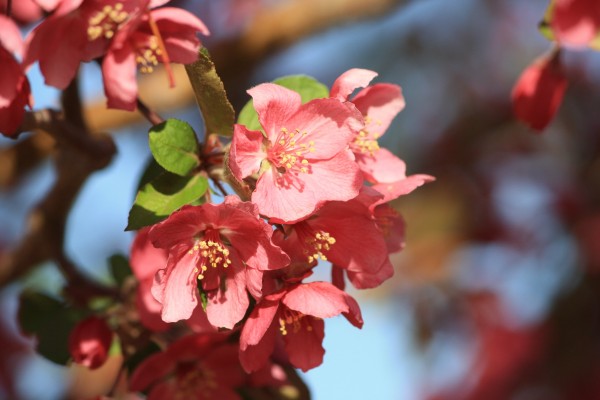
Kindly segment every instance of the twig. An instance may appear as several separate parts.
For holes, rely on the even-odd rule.
[[[164,119],[154,111],[149,108],[146,104],[141,101],[139,97],[137,99],[137,105],[138,109],[143,116],[153,125],[156,125],[161,123],[164,122]]]

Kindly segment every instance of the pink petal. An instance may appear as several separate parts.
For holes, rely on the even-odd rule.
[[[262,282],[264,273],[263,272],[253,268],[245,268],[246,280],[246,287],[254,299],[259,300],[262,296]]]
[[[230,149],[229,160],[229,165],[234,176],[239,180],[258,172],[262,162],[267,156],[264,150],[262,133],[258,131],[249,131],[245,126],[236,124],[234,127],[233,137]]]
[[[199,39],[191,40],[185,38],[165,37],[164,40],[165,47],[169,56],[170,61],[175,63],[188,64],[192,63],[198,60],[198,56],[201,45]],[[163,62],[163,59],[159,57],[159,61]]]
[[[290,186],[282,186],[278,181],[277,171],[273,169],[269,170],[262,174],[257,183],[256,189],[252,196],[252,201],[258,205],[261,213],[271,218],[272,222],[293,223],[307,217],[317,210],[324,202],[337,200],[342,201],[350,200],[358,195],[363,179],[355,163],[345,151],[328,160],[310,163],[311,172],[298,174],[297,178],[288,175],[283,178],[292,179]]]
[[[65,89],[73,79],[78,69],[84,53],[84,47],[88,42],[85,23],[81,19],[71,15],[67,15],[55,18],[50,17],[41,24],[33,31],[30,44],[27,51],[28,54],[30,45],[33,51],[39,50],[39,63],[40,69],[45,79],[45,83],[60,89]],[[28,65],[33,61],[28,61],[30,56],[26,53],[24,65]]]
[[[12,53],[16,53],[17,55],[22,56],[23,55],[24,45],[19,28],[17,26],[12,20],[4,15],[0,15],[0,31],[2,34],[0,37],[0,44],[7,50]]]
[[[172,0],[150,0],[148,7],[152,9],[166,4],[170,2]]]
[[[259,121],[264,129],[267,137],[270,142],[276,141],[282,127],[285,127],[287,121],[297,110],[301,104],[301,96],[296,92],[275,84],[269,83],[264,83],[253,88],[247,91],[253,98],[253,105],[258,114]]]
[[[392,264],[387,260],[376,273],[365,272],[361,271],[359,272],[347,270],[349,280],[350,280],[354,287],[358,289],[366,289],[378,287],[382,283],[393,276],[394,272]]]
[[[201,20],[193,14],[181,8],[169,7],[152,10],[150,14],[159,28],[161,33],[167,37],[171,36],[177,32],[185,32],[189,31],[198,32],[206,36],[210,34],[209,30]]]
[[[149,233],[150,240],[157,247],[168,249],[181,243],[185,243],[191,246],[193,243],[193,237],[206,229],[206,214],[204,208],[206,206],[185,206],[172,214],[165,220],[158,224],[153,226]]]
[[[134,111],[136,108],[136,102],[138,91],[136,76],[137,66],[135,59],[135,52],[130,46],[126,45],[119,49],[111,49],[106,55],[102,64],[102,72],[103,76],[105,93],[107,97],[107,107],[129,111]]]
[[[380,83],[364,89],[358,93],[352,101],[358,109],[365,117],[365,129],[376,137],[382,136],[386,131],[394,118],[405,106],[405,101],[400,87],[393,84]]]
[[[134,274],[138,280],[150,279],[155,275],[156,271],[165,267],[167,263],[168,253],[165,249],[157,248],[153,246],[148,234],[150,229],[148,228],[144,228],[138,232],[132,244],[130,255],[130,263]]]
[[[163,306],[154,297],[151,292],[153,281],[151,280],[139,282],[136,298],[136,307],[138,311],[141,323],[147,328],[155,332],[161,332],[168,329],[169,325],[162,320],[161,313]]]
[[[353,68],[345,72],[336,79],[331,89],[330,97],[335,98],[341,101],[346,101],[356,88],[360,88],[367,87],[370,82],[378,75],[376,72],[364,69]]]
[[[336,241],[325,254],[330,261],[336,265],[353,271],[374,273],[379,270],[381,266],[388,258],[387,246],[379,228],[371,217],[370,212],[366,207],[356,210],[351,209],[353,201],[345,203],[329,203],[320,210],[317,218],[307,221],[315,230],[322,230],[329,233]]]
[[[283,297],[282,302],[289,308],[306,315],[314,316],[320,318],[329,318],[350,310],[346,301],[346,293],[327,282],[313,282],[299,285],[288,291],[288,293]]]
[[[244,350],[249,346],[255,346],[261,342],[272,324],[279,309],[280,301],[275,301],[263,299],[256,306],[245,323],[240,338],[240,349]]]
[[[544,130],[553,118],[557,111],[561,103],[568,84],[567,78],[564,75],[557,55],[550,57],[541,57],[523,71],[512,91],[513,112],[518,119],[530,127],[538,132]]]
[[[429,175],[421,174],[418,174],[409,176],[402,180],[396,182],[376,184],[371,187],[384,195],[384,198],[376,204],[381,204],[385,203],[412,192],[412,191],[426,183],[435,181],[435,178]]]
[[[160,382],[153,386],[148,396],[147,400],[156,400],[173,399],[178,397],[179,393],[179,387],[173,379]]]
[[[190,318],[185,322],[193,331],[197,333],[216,332],[217,330],[208,320],[206,312],[200,307],[196,307],[193,312]]]
[[[404,162],[385,148],[380,148],[373,153],[373,155],[360,153],[355,153],[356,161],[366,180],[374,183],[393,182],[401,180],[405,178],[406,166]]]
[[[274,349],[276,337],[278,330],[277,326],[279,322],[274,318],[278,308],[276,305],[273,312],[270,306],[261,311],[261,306],[257,306],[245,324],[240,337],[240,362],[244,370],[249,373],[258,370],[264,366],[267,362]],[[250,345],[249,342],[256,342],[256,345]],[[259,314],[264,311],[265,315]]]
[[[345,288],[344,269],[335,265],[332,265],[332,284],[336,287],[341,290],[345,290]]]
[[[553,9],[550,24],[555,35],[558,41],[563,44],[577,47],[586,46],[597,36],[600,30],[600,4],[595,0],[556,0],[553,4]]]
[[[149,356],[138,365],[131,376],[129,384],[132,391],[142,391],[149,387],[150,385],[166,376],[175,369],[176,361],[163,352],[161,352]]]
[[[17,88],[20,80],[23,79],[23,72],[20,66],[14,57],[6,50],[2,47],[0,47],[0,108],[8,108],[17,96],[18,92]]]
[[[191,254],[185,252],[181,255],[172,253],[169,258],[168,265],[164,273],[158,272],[153,287],[153,296],[157,297],[155,288],[164,288],[162,292],[161,298],[157,298],[163,305],[162,316],[163,321],[168,322],[176,322],[180,320],[188,319],[197,305],[197,280],[194,272],[197,262],[196,254]]]
[[[296,332],[291,331],[284,337],[285,347],[292,365],[300,369],[305,372],[322,364],[323,358],[325,351],[322,346],[322,342],[324,337],[324,321],[320,319],[305,317],[312,330],[307,330],[304,326]]]
[[[314,142],[314,151],[305,154],[304,157],[311,160],[329,159],[345,149],[362,128],[362,116],[355,110],[346,106],[335,99],[315,99],[301,106],[295,114],[282,125],[290,131],[297,130],[307,135],[298,135],[294,138],[297,144],[296,149],[302,144],[309,145],[310,142]]]
[[[228,273],[225,283],[226,289],[208,293],[207,317],[211,324],[216,327],[231,329],[244,317],[249,305],[248,295],[246,291],[244,270],[242,269],[237,271]]]

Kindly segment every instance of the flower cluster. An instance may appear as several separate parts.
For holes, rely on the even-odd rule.
[[[197,59],[201,44],[197,34],[208,35],[208,30],[200,19],[183,9],[171,7],[161,7],[169,0],[23,0],[15,3],[14,15],[18,22],[33,22],[41,17],[42,9],[49,13],[29,34],[23,43],[18,29],[12,19],[0,14],[0,66],[2,92],[0,96],[0,133],[10,137],[14,136],[22,122],[26,106],[31,106],[29,83],[24,72],[37,61],[47,84],[63,90],[72,82],[82,62],[96,61],[101,64],[104,86],[108,107],[132,111],[137,107],[137,91],[136,72],[151,73],[159,63],[164,63],[170,73],[171,87],[175,83],[168,63],[191,63]]]
[[[369,70],[352,69],[337,79],[328,98],[319,98],[303,103],[299,93],[273,83],[261,84],[249,90],[261,129],[256,131],[237,123],[225,162],[234,186],[248,188],[244,194],[226,196],[223,202],[184,206],[159,223],[138,233],[132,248],[131,263],[138,282],[137,305],[141,322],[150,330],[161,332],[174,323],[185,320],[193,333],[172,344],[166,351],[147,359],[133,377],[132,384],[134,390],[150,389],[150,396],[204,392],[206,398],[236,398],[229,392],[255,376],[267,376],[270,382],[276,378],[273,367],[291,365],[305,371],[320,365],[323,360],[324,319],[342,314],[353,326],[362,327],[363,321],[357,301],[345,291],[345,277],[358,289],[377,287],[394,274],[389,255],[404,247],[404,222],[388,202],[434,179],[428,175],[406,176],[406,163],[378,144],[393,119],[405,106],[400,86],[389,84],[368,85],[377,74]],[[325,261],[331,264],[332,282],[310,280],[315,268],[326,268]]]

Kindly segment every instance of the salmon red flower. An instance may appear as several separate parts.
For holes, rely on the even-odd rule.
[[[264,131],[251,131],[242,125],[236,125],[230,152],[229,165],[235,177],[240,180],[257,173],[256,190],[252,193],[252,202],[258,205],[259,211],[273,222],[293,223],[310,215],[327,201],[345,201],[357,197],[363,178],[346,147],[361,127],[360,115],[334,99],[316,99],[302,105],[299,93],[275,84],[262,84],[248,91],[253,98],[253,103]]]
[[[187,206],[152,228],[149,235],[151,240],[156,247],[167,249],[169,253],[166,267],[157,272],[152,290],[153,295],[162,305],[162,319],[168,323],[190,318],[198,302],[198,286],[206,294],[208,301],[206,312],[210,323],[217,327],[232,328],[244,315],[249,304],[247,289],[254,298],[261,298],[262,271],[282,268],[289,264],[289,257],[278,247],[271,243],[272,228],[259,218],[254,204],[243,203],[234,196],[228,196],[224,203],[216,205],[208,203],[200,206]]]

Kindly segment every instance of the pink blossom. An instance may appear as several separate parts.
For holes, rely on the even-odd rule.
[[[165,4],[165,0],[133,0],[129,1],[109,0],[63,0],[56,5],[56,10],[37,27],[33,30],[28,39],[24,63],[27,67],[37,61],[47,84],[63,90],[71,82],[78,69],[80,62],[86,62],[104,56],[103,73],[109,106],[131,110],[135,108],[135,97],[137,93],[137,85],[135,81],[136,65],[144,72],[150,72],[152,67],[169,56],[171,61],[188,63],[196,60],[200,42],[196,36],[197,32],[209,34],[204,25],[200,20],[184,10],[173,8],[162,8],[150,11],[150,8]],[[157,31],[153,31],[150,27],[151,20],[156,22]],[[57,3],[47,0],[46,3]]]
[[[557,41],[564,45],[580,47],[589,45],[600,33],[600,3],[595,0],[554,0],[550,24]]]
[[[113,334],[104,319],[93,316],[80,321],[74,328],[69,337],[69,351],[74,362],[85,366],[91,369],[96,369],[103,365],[107,358],[112,341]]]
[[[247,289],[254,298],[261,298],[262,271],[281,268],[289,264],[289,257],[278,247],[271,243],[272,228],[258,217],[258,213],[254,204],[242,202],[234,196],[228,196],[224,203],[216,205],[208,203],[200,206],[187,206],[174,213],[166,220],[151,229],[150,238],[155,246],[169,250],[167,265],[156,274],[152,292],[154,296],[162,305],[162,319],[168,323],[189,318],[198,304],[198,285],[209,300],[206,310],[210,323],[217,327],[232,328],[244,315],[249,304]]]
[[[11,17],[20,24],[26,24],[34,22],[38,20],[42,17],[42,10],[40,6],[33,0],[21,0],[15,1],[13,0],[11,7]],[[0,13],[5,15],[8,0],[0,0]]]
[[[561,67],[558,52],[552,55],[540,57],[524,70],[512,90],[512,99],[513,111],[516,117],[534,130],[540,132],[545,129],[554,117],[561,103],[568,84]]]
[[[252,195],[252,202],[258,205],[260,213],[269,217],[272,222],[292,223],[307,217],[328,201],[346,201],[356,196],[362,184],[362,176],[347,149],[349,143],[360,128],[360,115],[334,99],[316,99],[302,105],[300,94],[275,84],[262,84],[248,91],[252,98],[265,134],[258,131],[251,131],[241,125],[235,126],[229,161],[230,167],[235,177],[240,180],[258,173],[255,191]]]
[[[173,62],[187,64],[196,61],[201,43],[197,36],[198,32],[208,36],[209,32],[201,20],[185,10],[177,8],[161,8],[145,13],[140,13],[128,20],[116,34],[107,52],[102,65],[105,92],[108,99],[108,107],[132,111],[136,108],[137,90],[136,73],[138,69],[143,73],[150,73],[159,62]]]
[[[264,297],[256,306],[243,327],[240,339],[240,360],[244,369],[249,372],[258,370],[266,363],[274,348],[278,333],[283,337],[285,349],[292,365],[305,371],[314,368],[322,363],[324,352],[322,341],[324,337],[324,319],[343,314],[353,326],[361,328],[363,324],[361,313],[357,302],[349,295],[326,282],[314,282],[310,283],[290,285],[277,292]]]
[[[331,96],[341,101],[348,101],[358,109],[364,117],[364,126],[353,138],[350,147],[366,180],[375,184],[384,184],[395,188],[387,191],[386,198],[381,202],[386,202],[401,195],[409,192],[427,182],[434,180],[431,176],[422,174],[406,177],[406,165],[403,161],[388,150],[379,146],[378,140],[387,130],[395,116],[405,107],[405,101],[401,89],[398,85],[383,83],[367,86],[377,74],[375,72],[363,69],[351,69],[342,74],[334,83],[331,90]],[[363,88],[355,96],[350,99],[350,95],[358,88]]]
[[[31,107],[32,104],[29,83],[20,64],[15,57],[14,54],[21,56],[23,51],[23,42],[18,27],[8,18],[0,14],[0,30],[3,34],[0,38],[0,132],[5,135],[10,137],[14,135],[21,124],[23,120],[26,106]]]
[[[140,321],[145,327],[153,331],[160,332],[169,329],[169,324],[163,321],[161,316],[162,306],[154,297],[151,291],[156,273],[167,265],[168,255],[168,250],[154,247],[150,241],[148,235],[150,228],[145,228],[139,231],[132,244],[130,262],[133,272],[139,283],[136,295],[136,307],[139,313]],[[208,321],[206,315],[198,306],[186,322],[189,327],[195,332],[205,332],[215,330]]]
[[[135,370],[130,381],[130,388],[135,391],[149,390],[148,400],[179,399],[227,400],[241,400],[235,389],[244,383],[245,376],[239,364],[237,345],[226,342],[227,337],[220,334],[212,333],[187,336],[170,345],[166,351],[149,356]]]
[[[345,202],[329,202],[315,213],[311,218],[286,227],[285,241],[281,232],[275,234],[275,242],[279,245],[289,254],[301,251],[306,262],[313,264],[318,260],[330,261],[333,265],[342,268],[348,272],[351,282],[358,288],[364,288],[377,286],[393,274],[389,258],[388,249],[382,233],[373,216],[370,206],[382,196],[372,191],[372,196],[366,199],[367,195],[363,192],[355,199]],[[364,275],[378,277],[379,281],[371,279],[366,282],[360,278]]]

